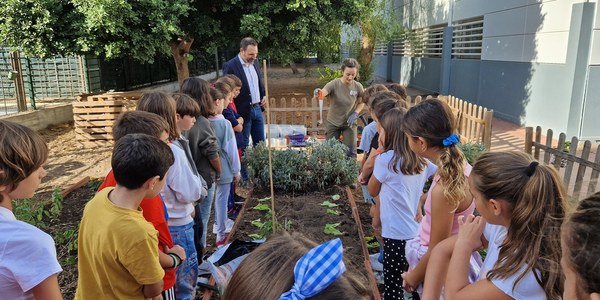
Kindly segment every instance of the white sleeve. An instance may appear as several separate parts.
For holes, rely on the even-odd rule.
[[[431,177],[432,176],[436,173],[438,168],[437,165],[433,164],[431,161],[427,160],[426,159],[427,164],[426,171],[427,178]]]
[[[232,163],[232,174],[235,176],[240,173],[241,165],[240,160],[238,154],[237,145],[234,132],[232,128],[231,123],[228,122],[226,130],[225,129],[226,134],[225,138],[226,144],[224,148],[229,158]]]
[[[25,293],[35,287],[49,277],[62,271],[61,267],[57,259],[55,244],[52,238],[47,234],[32,226],[31,230],[15,232],[9,247],[6,247],[4,257],[18,257],[19,259],[15,261],[9,261],[8,264],[14,263],[9,268],[13,274],[15,279]]]
[[[199,177],[193,173],[182,149],[172,144],[171,146],[174,156],[174,163],[169,170],[167,177],[168,188],[172,190],[176,201],[187,204],[202,198],[202,185]]]
[[[507,278],[498,279],[500,278],[491,279],[491,283],[507,295],[514,299],[519,299],[546,300],[546,296],[544,291],[537,281],[533,272],[533,271],[528,272],[515,286],[516,279],[526,270],[524,265],[517,273]]]
[[[384,152],[386,153],[382,153],[375,158],[375,162],[373,171],[373,175],[378,181],[382,183],[386,181],[388,176],[390,172],[388,167],[390,160],[390,152]]]

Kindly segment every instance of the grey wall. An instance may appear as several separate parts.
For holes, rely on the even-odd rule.
[[[410,67],[406,72],[401,72],[405,75],[409,71],[410,77],[408,84],[412,87],[428,91],[439,91],[441,64],[441,59],[437,58],[410,58],[411,62]]]
[[[453,59],[451,62],[450,87],[449,94],[479,105],[478,100],[478,88],[480,77],[480,67],[481,61],[477,60],[459,59]]]
[[[387,55],[373,55],[372,65],[374,69],[374,76],[380,77],[384,79],[387,79]]]
[[[584,111],[582,123],[581,138],[583,139],[600,140],[600,128],[599,124],[600,110],[600,85],[596,84],[600,81],[600,66],[591,66],[589,69],[589,78],[587,82],[587,87],[585,96]]]

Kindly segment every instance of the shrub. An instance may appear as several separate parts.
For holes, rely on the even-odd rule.
[[[274,188],[279,191],[295,193],[322,190],[333,185],[348,185],[356,181],[358,173],[357,161],[346,156],[348,148],[340,142],[333,140],[328,140],[321,144],[310,145],[303,149],[272,150],[273,176]],[[265,188],[270,185],[269,172],[268,149],[263,141],[259,145],[247,150],[246,155],[247,166],[252,182],[259,188]]]
[[[480,155],[486,151],[485,147],[483,144],[475,143],[461,143],[457,145],[460,150],[462,151],[466,158],[469,163],[469,164],[473,165],[476,160]]]
[[[322,68],[317,69],[317,73],[319,74],[319,85],[324,86],[329,82],[333,80],[342,76],[342,72],[341,69],[333,69],[326,67]]]

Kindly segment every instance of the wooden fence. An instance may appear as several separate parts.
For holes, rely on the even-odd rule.
[[[569,195],[575,200],[580,200],[597,191],[599,175],[600,175],[600,145],[594,145],[588,140],[583,141],[583,145],[580,144],[581,141],[574,137],[568,142],[564,133],[560,133],[557,142],[554,141],[554,134],[552,130],[547,130],[545,138],[545,142],[542,142],[542,128],[538,126],[535,130],[531,127],[526,127],[525,147],[524,151],[533,155],[536,159],[545,163],[553,165],[560,173]],[[572,177],[575,170],[575,177]],[[594,157],[593,162],[590,157]]]
[[[112,145],[112,129],[113,123],[122,112],[134,110],[141,93],[139,92],[118,92],[114,93],[110,93],[83,95],[79,97],[77,102],[72,102],[75,126],[76,139],[82,143],[85,147],[108,146]]]

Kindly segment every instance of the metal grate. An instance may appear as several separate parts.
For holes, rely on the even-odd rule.
[[[430,27],[415,29],[409,32],[399,39],[394,42],[394,52],[404,56],[435,58],[441,58],[442,54],[444,25],[436,25]]]
[[[388,53],[388,47],[386,42],[377,42],[374,47],[374,55],[379,55],[386,56]]]
[[[481,57],[482,42],[483,36],[483,17],[478,17],[478,18],[459,21],[454,23],[453,39],[452,44],[452,58],[463,59],[480,59]]]

